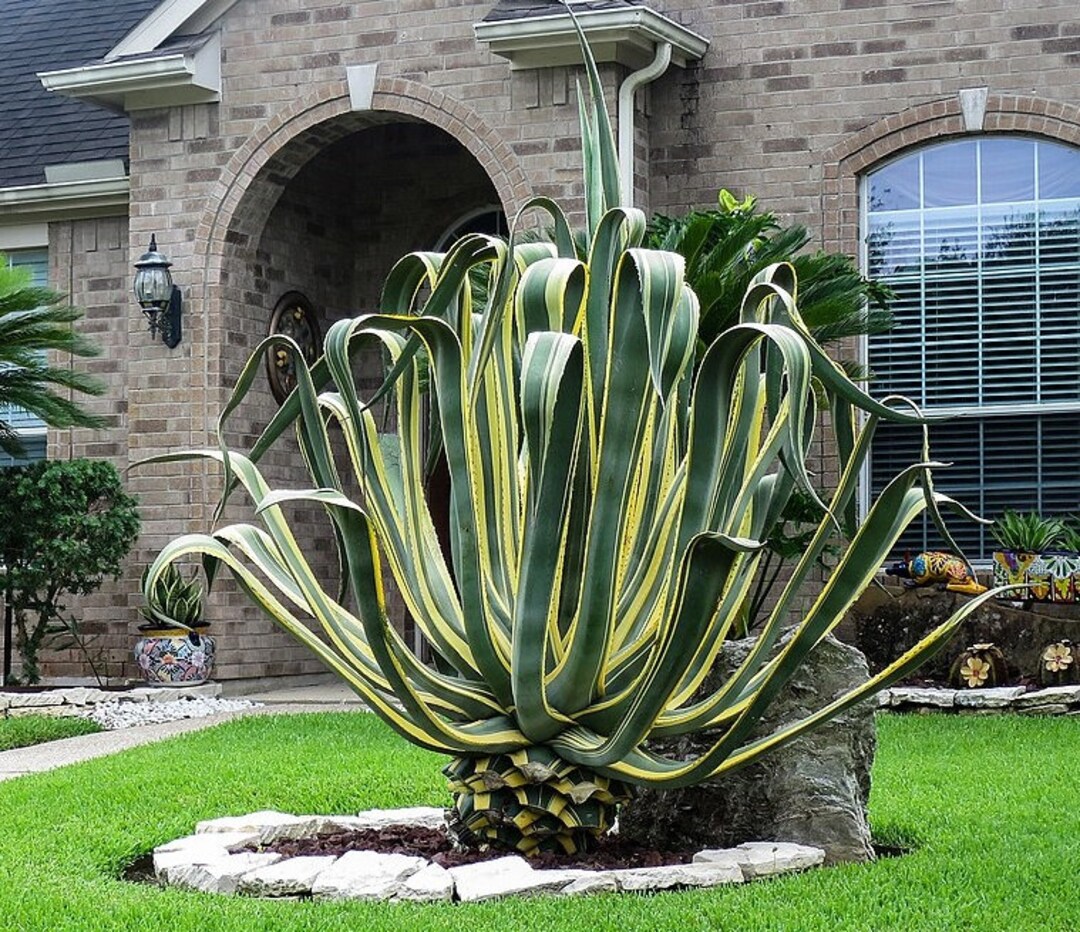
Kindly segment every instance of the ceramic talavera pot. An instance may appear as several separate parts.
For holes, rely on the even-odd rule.
[[[1076,603],[1080,592],[1080,554],[1069,551],[1050,551],[1043,553],[1021,553],[1010,551],[998,551],[993,553],[993,577],[995,586],[1031,586],[1026,589],[1011,589],[1001,594],[999,598],[1010,600],[1029,600],[1041,602]]]
[[[185,685],[195,685],[205,682],[212,672],[215,648],[214,638],[208,635],[180,629],[149,632],[135,644],[134,655],[139,668],[148,685],[168,686]]]

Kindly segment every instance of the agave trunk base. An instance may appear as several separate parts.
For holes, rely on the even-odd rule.
[[[511,849],[526,855],[550,851],[572,854],[587,850],[612,826],[617,805],[631,797],[628,785],[564,762],[546,748],[538,745],[508,754],[456,758],[442,771],[448,776],[455,801],[448,813],[449,828],[462,844],[472,847],[490,846]]]

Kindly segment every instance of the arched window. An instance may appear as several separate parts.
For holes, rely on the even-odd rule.
[[[481,233],[507,237],[509,233],[506,215],[500,206],[489,206],[472,210],[455,221],[438,239],[435,247],[437,251],[443,251],[464,235],[472,233]]]
[[[866,270],[896,291],[894,329],[869,341],[869,364],[876,374],[875,394],[899,393],[918,401],[928,412],[957,416],[930,431],[933,458],[955,464],[936,473],[936,484],[985,517],[996,517],[1006,508],[1056,515],[1080,511],[1080,149],[1025,137],[989,136],[931,145],[892,161],[863,178],[863,222]],[[901,468],[919,459],[918,432],[889,426],[881,430],[873,446],[870,485],[875,493]],[[986,531],[958,520],[952,527],[971,558],[988,557],[993,545]],[[902,545],[914,550],[941,545],[926,521],[910,531]]]

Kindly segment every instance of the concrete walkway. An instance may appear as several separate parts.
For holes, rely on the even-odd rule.
[[[256,708],[218,714],[201,718],[138,726],[64,739],[43,744],[0,752],[0,781],[53,769],[69,764],[104,756],[208,727],[246,715],[326,711],[361,710],[365,708],[359,698],[344,685],[333,684],[266,691],[241,697],[264,704]]]

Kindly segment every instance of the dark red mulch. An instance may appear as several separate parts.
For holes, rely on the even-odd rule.
[[[416,826],[398,825],[379,829],[370,829],[320,835],[302,839],[284,839],[263,847],[251,846],[247,850],[274,851],[288,857],[307,855],[339,855],[352,850],[367,850],[423,857],[446,868],[498,858],[514,853],[504,850],[456,850],[445,832]],[[536,869],[559,869],[564,868],[597,869],[631,868],[691,863],[694,851],[662,851],[645,847],[616,836],[607,836],[599,840],[596,850],[572,856],[552,853],[539,853],[528,859]]]

